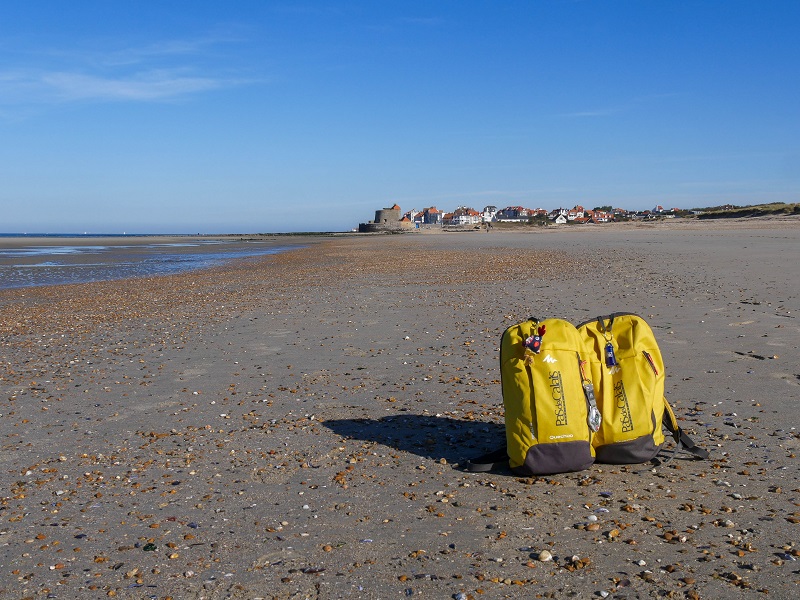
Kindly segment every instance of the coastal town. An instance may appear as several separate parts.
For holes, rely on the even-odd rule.
[[[404,212],[397,203],[390,207],[377,210],[373,221],[359,224],[359,231],[364,232],[445,227],[485,226],[489,228],[494,223],[517,223],[547,225],[581,224],[594,223],[601,224],[615,221],[636,220],[646,220],[660,218],[672,218],[692,212],[674,208],[667,209],[659,204],[650,210],[633,211],[605,206],[587,209],[579,205],[569,208],[557,208],[549,211],[542,208],[531,209],[520,206],[510,206],[499,209],[494,205],[485,206],[482,211],[466,206],[460,206],[451,212],[444,212],[434,206],[418,210],[414,209]]]

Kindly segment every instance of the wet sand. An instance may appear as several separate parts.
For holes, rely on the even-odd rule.
[[[264,235],[203,237],[187,236],[46,237],[19,236],[13,237],[0,236],[0,289],[4,289],[93,282],[181,273],[218,264],[235,259],[273,253],[304,245],[308,240],[322,236],[299,236]]]
[[[800,220],[757,220],[651,224],[573,229],[334,237],[295,251],[204,271],[165,277],[0,292],[0,485],[0,598],[377,598],[666,597],[796,597],[800,580],[798,449],[800,265]],[[597,464],[585,472],[526,479],[506,473],[470,474],[459,469],[466,459],[496,447],[503,439],[497,348],[504,327],[535,314],[579,321],[614,311],[632,311],[649,319],[667,364],[667,394],[684,426],[713,455],[706,462],[679,458],[654,471]],[[555,559],[538,560],[546,549]]]

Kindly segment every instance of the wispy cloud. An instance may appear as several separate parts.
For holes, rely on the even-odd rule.
[[[230,84],[224,80],[212,78],[183,76],[170,71],[156,70],[140,72],[126,77],[106,77],[83,73],[59,71],[0,73],[0,79],[3,83],[4,91],[0,93],[0,100],[13,103],[27,101],[37,103],[62,102],[86,100],[115,100],[148,101],[169,99],[194,93],[218,89]]]
[[[595,118],[611,116],[628,112],[643,105],[649,105],[661,101],[684,97],[686,94],[679,92],[664,92],[660,93],[645,94],[633,97],[628,100],[622,100],[618,105],[602,108],[592,108],[564,113],[560,113],[556,116],[564,118]]]
[[[251,83],[255,81],[229,76],[218,66],[214,66],[214,48],[223,42],[237,41],[231,38],[205,38],[161,41],[140,46],[85,53],[50,51],[46,56],[42,53],[28,61],[28,67],[0,70],[0,106],[17,108],[83,101],[122,101],[141,102],[171,100],[196,94]],[[40,66],[30,66],[31,61],[38,62]]]
[[[557,116],[565,118],[586,118],[607,117],[618,113],[622,111],[622,109],[616,108],[609,108],[607,109],[598,109],[579,111],[567,113],[561,113]]]
[[[230,35],[225,36],[212,36],[199,38],[178,40],[164,40],[141,46],[136,46],[124,48],[104,54],[100,58],[103,64],[110,66],[115,65],[119,66],[137,64],[154,60],[161,60],[179,57],[200,57],[217,52],[216,48],[223,44],[241,42],[241,38]]]

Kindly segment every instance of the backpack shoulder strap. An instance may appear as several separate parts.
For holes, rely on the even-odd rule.
[[[665,410],[663,424],[672,435],[678,449],[682,449],[692,454],[699,459],[707,459],[709,455],[708,451],[695,444],[695,443],[679,426],[673,410],[665,398],[664,399]]]

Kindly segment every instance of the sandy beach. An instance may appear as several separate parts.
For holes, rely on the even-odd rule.
[[[800,219],[785,218],[503,231],[305,238],[301,249],[217,268],[165,277],[0,291],[0,598],[459,598],[796,598],[800,590],[800,490],[798,462],[800,391]],[[492,449],[505,440],[497,347],[504,328],[531,316],[564,318],[577,322],[619,310],[647,317],[660,344],[667,368],[667,396],[689,434],[712,454],[705,462],[680,456],[664,467],[595,465],[585,472],[526,479],[507,473],[471,474],[460,468],[467,459]]]

